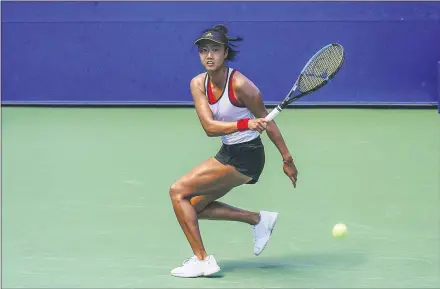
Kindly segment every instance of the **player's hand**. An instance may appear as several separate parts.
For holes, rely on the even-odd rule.
[[[288,160],[283,162],[283,170],[284,172],[289,178],[292,182],[293,185],[296,189],[296,184],[297,180],[298,172],[293,160],[294,159],[290,159]]]
[[[260,118],[256,119],[252,119],[248,121],[248,127],[250,130],[257,131],[260,133],[261,133],[267,128],[268,120],[267,120],[264,118]]]

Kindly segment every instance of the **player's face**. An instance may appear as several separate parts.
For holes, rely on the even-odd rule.
[[[227,52],[224,45],[223,45],[209,41],[210,42],[204,42],[199,45],[199,53],[202,65],[204,66],[207,71],[215,71],[222,67],[227,56]]]

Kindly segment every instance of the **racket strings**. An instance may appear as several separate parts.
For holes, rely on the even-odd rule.
[[[342,47],[337,45],[333,45],[323,51],[313,59],[305,69],[300,77],[298,86],[299,90],[303,92],[307,92],[315,89],[320,86],[325,82],[331,77],[332,77],[342,64],[343,60],[343,52]]]

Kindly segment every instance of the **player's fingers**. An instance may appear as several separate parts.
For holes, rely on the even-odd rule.
[[[293,178],[296,182],[297,181],[297,177],[294,173],[292,176],[292,180]]]
[[[263,121],[262,123],[259,119],[256,124],[259,128],[263,128],[264,126]]]
[[[293,179],[292,182],[293,185],[295,189],[296,187],[296,183]]]
[[[292,178],[296,179],[294,180],[296,181],[298,177],[297,172],[293,172],[292,174]]]
[[[297,180],[295,176],[292,176],[291,179],[292,182],[295,188],[296,188],[296,184]]]
[[[265,118],[260,118],[262,119],[258,119],[258,123],[265,127],[267,126],[268,122]]]

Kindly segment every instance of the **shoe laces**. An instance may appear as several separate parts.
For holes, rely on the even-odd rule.
[[[190,258],[183,261],[182,265],[186,265],[187,264],[195,261],[198,260],[196,256],[195,255]]]

